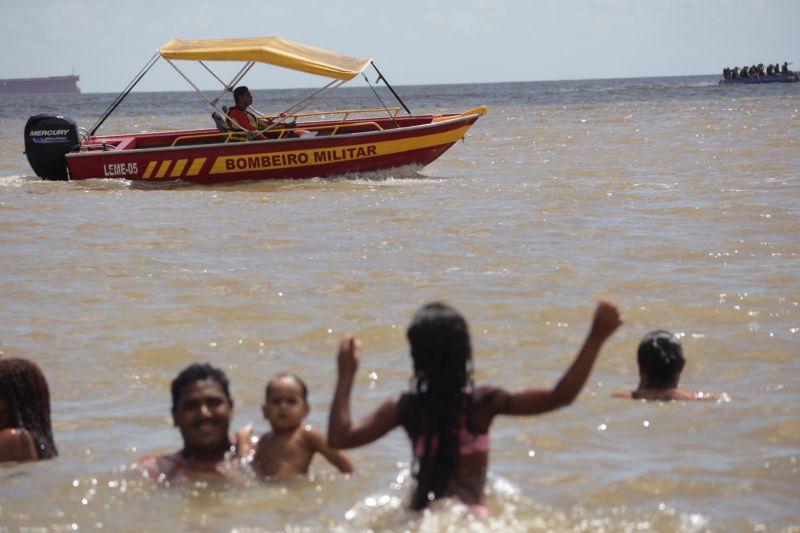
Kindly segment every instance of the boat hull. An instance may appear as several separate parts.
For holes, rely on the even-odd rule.
[[[67,154],[66,159],[71,179],[78,180],[98,178],[127,180],[152,183],[181,181],[200,184],[212,184],[240,181],[302,179],[368,172],[411,165],[422,167],[434,161],[456,142],[464,137],[469,129],[486,110],[481,108],[459,115],[416,117],[405,117],[400,127],[357,133],[243,142],[219,142],[223,135],[214,130],[97,138],[83,145],[79,151]],[[191,143],[203,140],[203,144],[180,145],[182,140]],[[171,146],[150,146],[169,141]],[[321,126],[307,126],[322,131]]]
[[[786,74],[768,76],[764,76],[756,78],[747,78],[725,79],[719,81],[719,85],[738,84],[754,84],[777,83],[791,83],[800,81],[800,75],[793,71],[792,73]]]

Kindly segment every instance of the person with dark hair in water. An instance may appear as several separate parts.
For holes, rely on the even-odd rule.
[[[692,392],[679,388],[679,380],[685,364],[685,360],[682,346],[677,336],[665,330],[655,330],[647,333],[642,339],[637,350],[637,361],[640,379],[637,389],[632,391],[618,391],[613,393],[613,397],[647,400],[696,400],[711,399],[711,395],[701,392]]]
[[[412,509],[421,510],[440,498],[454,498],[467,505],[478,515],[485,515],[484,497],[489,455],[489,430],[495,415],[532,415],[545,413],[569,405],[582,389],[603,344],[622,323],[618,310],[612,303],[601,301],[597,306],[591,328],[577,356],[554,388],[548,389],[531,388],[513,392],[494,386],[475,387],[472,378],[473,366],[471,345],[467,322],[454,308],[442,303],[430,303],[416,313],[407,332],[414,372],[411,391],[389,399],[359,422],[352,423],[350,413],[350,396],[360,357],[360,343],[352,336],[341,340],[338,357],[338,378],[329,419],[328,440],[330,445],[339,448],[354,448],[377,440],[397,426],[403,426],[410,440],[413,461],[412,472],[416,482],[410,504]]]
[[[232,471],[236,465],[237,448],[230,439],[229,432],[234,403],[230,395],[228,379],[223,371],[208,364],[195,363],[184,369],[171,383],[173,425],[179,428],[183,441],[183,448],[176,453],[160,456],[148,456],[141,459],[138,466],[150,476],[160,481],[170,481],[179,475],[205,478],[224,477]]]
[[[0,358],[0,462],[9,461],[24,461],[53,458],[58,455],[52,432],[50,414],[50,397],[48,384],[42,372],[34,362],[20,358]]]

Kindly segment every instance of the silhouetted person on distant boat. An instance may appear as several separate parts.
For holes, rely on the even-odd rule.
[[[784,62],[781,72],[784,74],[788,74],[789,72],[788,66],[788,62]]]

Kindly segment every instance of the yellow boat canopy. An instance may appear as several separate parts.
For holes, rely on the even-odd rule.
[[[261,62],[299,71],[342,80],[349,80],[365,70],[372,60],[352,57],[283,39],[279,37],[258,37],[251,38],[208,40],[185,40],[173,39],[159,49],[160,55],[166,59],[208,61],[228,61]]]

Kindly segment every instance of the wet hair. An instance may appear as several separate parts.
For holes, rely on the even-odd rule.
[[[241,97],[244,93],[249,92],[249,91],[248,87],[244,86],[238,86],[240,87],[236,87],[233,91],[233,95],[234,101],[237,105],[238,104]]]
[[[424,439],[423,452],[420,458],[414,453],[413,473],[417,483],[410,507],[416,510],[424,509],[431,500],[444,496],[459,459],[459,429],[464,420],[464,414],[471,410],[472,368],[471,346],[467,322],[458,311],[444,303],[437,302],[424,305],[415,315],[407,331],[414,368],[412,383],[416,409],[410,425],[412,436]]]
[[[272,383],[274,380],[284,378],[290,378],[296,381],[300,385],[301,389],[302,397],[303,401],[307,404],[308,389],[306,383],[297,375],[293,373],[289,372],[284,372],[276,375],[267,383],[265,393],[266,399],[269,399]]]
[[[675,335],[665,330],[654,330],[646,334],[641,340],[637,353],[637,360],[640,370],[646,375],[648,387],[665,388],[674,388],[678,386],[680,374],[685,364],[681,343]]]
[[[48,384],[41,370],[34,362],[20,358],[0,358],[0,397],[9,401],[11,427],[24,428],[31,436],[34,442],[39,459],[44,459],[56,457],[58,453],[53,437],[50,414],[50,397]]]
[[[186,386],[197,381],[211,379],[219,384],[231,405],[234,405],[229,390],[229,380],[223,371],[207,363],[203,364],[195,363],[182,370],[178,375],[171,383],[172,405],[174,411],[177,407],[181,391]]]

